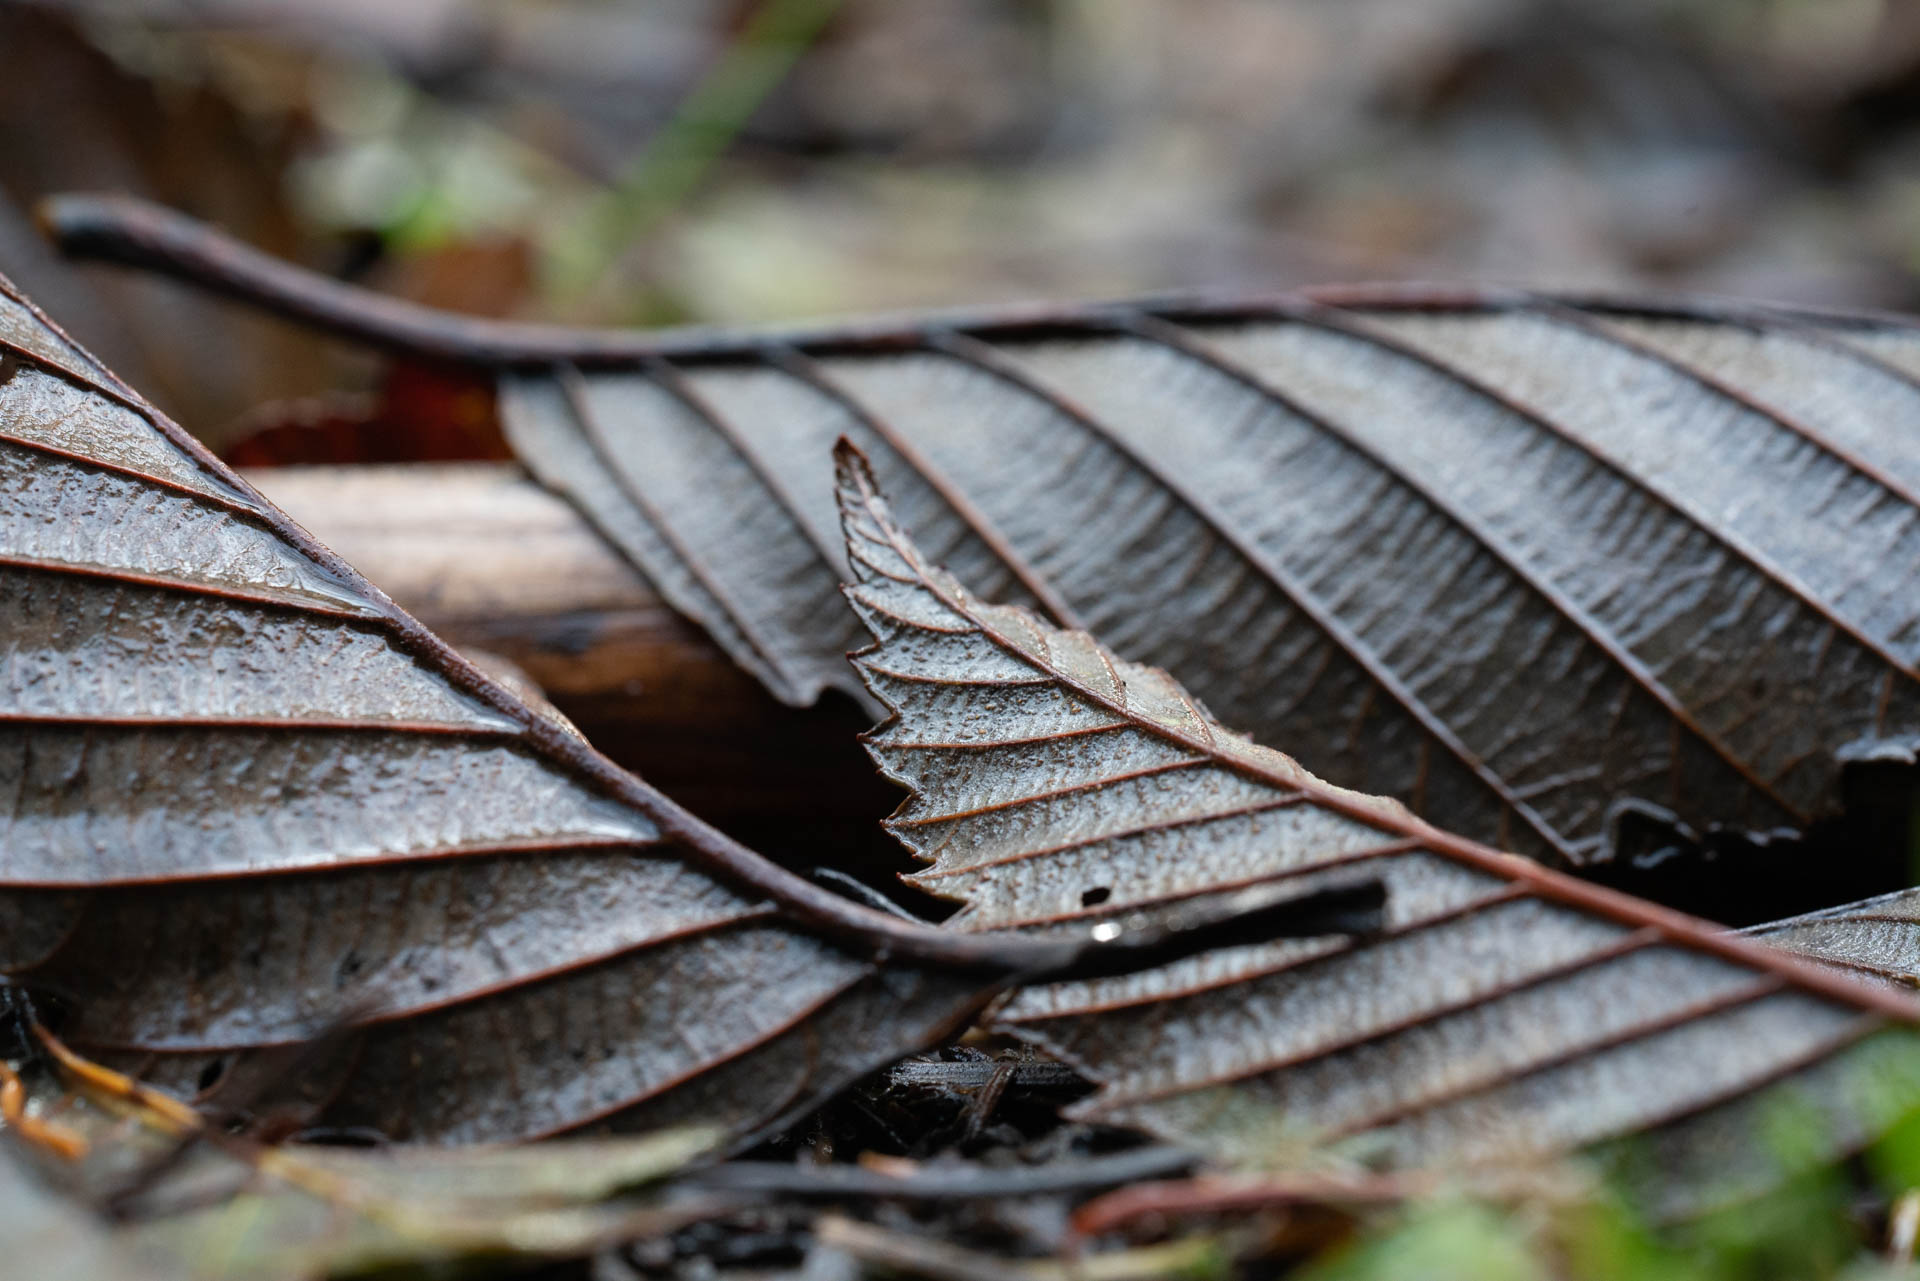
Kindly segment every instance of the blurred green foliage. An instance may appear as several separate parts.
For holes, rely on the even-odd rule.
[[[1897,1268],[1878,1257],[1887,1235],[1876,1210],[1920,1186],[1920,1111],[1908,1098],[1898,1122],[1854,1164],[1835,1164],[1830,1155],[1833,1120],[1807,1105],[1790,1087],[1781,1087],[1762,1112],[1758,1139],[1773,1161],[1772,1177],[1752,1169],[1739,1170],[1740,1182],[1760,1188],[1699,1214],[1664,1222],[1642,1194],[1670,1170],[1657,1169],[1654,1150],[1640,1144],[1624,1145],[1609,1165],[1614,1178],[1591,1195],[1492,1204],[1463,1195],[1435,1196],[1372,1224],[1355,1241],[1310,1264],[1300,1275],[1313,1281],[1369,1281],[1411,1277],[1498,1281],[1771,1281],[1776,1278],[1865,1280],[1916,1274],[1910,1262]],[[1864,1121],[1892,1101],[1883,1074],[1886,1059],[1869,1055],[1857,1069],[1855,1105]],[[1888,1049],[1913,1069],[1920,1046],[1902,1032]]]
[[[578,294],[625,250],[690,197],[718,157],[725,152],[769,94],[782,81],[839,8],[842,0],[762,0],[737,36],[607,192],[597,193],[577,220],[547,242],[548,287],[563,294]]]

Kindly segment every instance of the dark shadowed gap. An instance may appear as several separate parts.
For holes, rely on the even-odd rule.
[[[599,750],[645,779],[704,820],[783,867],[804,875],[824,866],[853,877],[924,919],[943,920],[958,906],[918,890],[899,878],[920,866],[880,824],[907,795],[877,773],[857,737],[874,726],[869,714],[840,691],[829,690],[813,708],[798,709],[782,705],[743,673],[739,690],[730,692],[725,723],[703,724],[698,716],[674,717],[670,734],[659,719],[634,719],[633,704],[548,691],[551,700]],[[744,717],[753,732],[741,731]]]
[[[873,727],[865,712],[839,691],[830,691],[812,709],[787,708],[744,677],[740,697],[753,699],[755,734],[742,734],[737,722],[704,735],[697,723],[664,735],[659,724],[634,722],[630,707],[554,692],[553,701],[600,750],[652,782],[702,818],[781,865],[804,874],[824,866],[850,875],[927,920],[945,920],[956,908],[899,880],[919,866],[879,824],[905,795],[875,772],[857,737]],[[1731,828],[1693,829],[1652,805],[1623,805],[1615,818],[1619,855],[1578,873],[1586,879],[1739,928],[1793,916],[1920,883],[1915,830],[1920,824],[1920,766],[1891,762],[1855,762],[1842,773],[1842,812],[1815,823],[1804,835],[1751,833]]]
[[[1588,879],[1730,926],[1745,927],[1855,901],[1919,884],[1920,766],[1898,762],[1852,762],[1842,772],[1842,809],[1838,815],[1816,821],[1805,833],[1757,834],[1731,829],[1695,830],[1654,806],[1621,807],[1615,814],[1616,856],[1579,871]]]

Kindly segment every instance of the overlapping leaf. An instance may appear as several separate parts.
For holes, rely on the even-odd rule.
[[[1256,883],[1308,885],[1369,872],[1389,885],[1388,927],[1379,938],[1305,940],[1207,954],[1142,976],[1024,990],[999,1012],[1000,1022],[1101,1083],[1077,1115],[1131,1123],[1257,1163],[1328,1146],[1396,1168],[1529,1160],[1646,1132],[1678,1162],[1763,1131],[1755,1120],[1785,1092],[1828,1113],[1823,1141],[1840,1150],[1920,1100],[1920,1071],[1909,1032],[1875,1032],[1916,1018],[1917,1007],[1713,927],[1435,829],[1396,803],[1329,786],[1287,757],[1223,729],[1163,672],[1121,660],[1084,633],[1055,629],[1021,607],[986,605],[925,558],[896,523],[857,453],[843,449],[839,493],[854,583],[847,595],[877,640],[855,660],[871,692],[894,713],[868,744],[881,768],[913,791],[889,826],[930,866],[914,879],[967,905],[949,924],[962,929],[1057,927]]]
[[[824,546],[826,499],[800,462],[838,432],[858,439],[934,553],[991,596],[1040,605],[1167,669],[1262,737],[1295,745],[1338,783],[1403,798],[1435,823],[1539,856],[1579,863],[1609,847],[1609,807],[1631,797],[1701,828],[1796,829],[1833,806],[1838,762],[1846,753],[1907,753],[1920,723],[1920,621],[1912,606],[1920,507],[1920,382],[1893,361],[1920,362],[1920,343],[1899,326],[1822,325],[1802,318],[1629,317],[1553,305],[1410,307],[1385,303],[1341,308],[1289,303],[1239,316],[1115,309],[1042,325],[990,324],[902,332],[858,350],[801,336],[778,355],[693,348],[638,371],[510,378],[503,407],[520,452],[539,475],[571,495],[674,599],[784,696],[803,702],[834,682],[849,623],[821,595],[838,562]],[[721,512],[690,496],[721,477],[730,492],[761,496]]]
[[[938,936],[837,900],[760,862],[598,757],[562,724],[520,703],[429,635],[96,364],[0,281],[0,797],[0,975],[72,999],[76,1045],[155,1059],[160,1079],[206,1084],[238,1050],[300,1042],[341,1017],[374,1014],[327,1116],[404,1137],[454,1139],[539,1133],[606,1117],[640,1126],[705,1121],[747,1134],[945,1029],[991,983],[978,972],[870,963],[873,947],[938,947]]]
[[[1920,987],[1920,890],[1908,889],[1763,925],[1746,931],[1752,936],[1860,977],[1910,994]]]
[[[1860,756],[1911,758],[1920,726],[1920,330],[1901,318],[1446,291],[1325,291],[1253,303],[1121,305],[930,318],[780,334],[627,334],[496,325],[436,315],[314,281],[153,208],[74,198],[47,212],[67,248],[177,272],[375,341],[502,367],[505,422],[526,464],[573,500],[662,590],[784,699],[808,703],[828,686],[856,690],[839,657],[860,633],[831,590],[844,569],[819,456],[841,434],[856,440],[933,556],[991,598],[1032,604],[1162,668],[1264,740],[1286,743],[1338,784],[1401,798],[1439,826],[1552,860],[1583,862],[1612,847],[1621,802],[1673,813],[1694,829],[1793,830],[1832,808],[1841,761]]]

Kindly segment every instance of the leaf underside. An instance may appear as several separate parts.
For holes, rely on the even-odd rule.
[[[1920,889],[1908,889],[1751,928],[1746,933],[1771,944],[1854,974],[1858,978],[1910,994],[1920,987]]]
[[[832,590],[845,569],[820,455],[838,435],[854,439],[928,552],[988,598],[1033,606],[1166,670],[1263,740],[1285,743],[1341,786],[1402,798],[1435,825],[1554,862],[1586,863],[1614,848],[1610,807],[1631,799],[1701,830],[1796,831],[1833,807],[1843,758],[1911,758],[1920,725],[1920,331],[1894,320],[1757,310],[1349,291],[1258,306],[1111,306],[1019,318],[716,341],[663,339],[636,367],[513,373],[503,379],[502,409],[517,452],[540,477],[571,496],[668,596],[782,698],[805,704],[832,686],[859,694],[840,657],[862,634]]]
[[[721,881],[661,824],[678,811],[464,663],[89,358],[0,280],[0,855],[0,975],[72,999],[74,1045],[149,1062],[159,1078],[191,1084],[237,1050],[301,1042],[340,1018],[373,1014],[327,1119],[435,1141],[527,1136],[605,1119],[624,1124],[712,1122],[745,1136],[943,1031],[973,999],[963,981],[900,965],[883,974]]]
[[[966,904],[948,924],[958,929],[1037,929],[1258,884],[1310,885],[1370,874],[1388,885],[1387,927],[1377,938],[1297,940],[1208,953],[1143,975],[1023,990],[998,1011],[1003,1027],[1073,1064],[1101,1086],[1073,1115],[1143,1127],[1257,1165],[1311,1150],[1403,1169],[1527,1161],[1643,1134],[1676,1168],[1691,1161],[1723,1182],[1762,1169],[1757,1161],[1720,1170],[1704,1156],[1763,1131],[1757,1120],[1789,1095],[1821,1110],[1828,1153],[1845,1149],[1920,1100],[1920,1068],[1907,1030],[1877,1031],[1915,1018],[1916,1006],[1711,926],[1434,829],[1396,803],[1329,786],[1288,758],[1222,728],[1162,671],[1123,661],[1085,634],[1053,628],[1022,607],[987,605],[923,557],[893,518],[863,461],[851,448],[842,454],[839,493],[852,572],[848,597],[876,640],[855,661],[872,694],[893,714],[867,741],[882,770],[913,792],[888,825],[928,866],[914,881]]]

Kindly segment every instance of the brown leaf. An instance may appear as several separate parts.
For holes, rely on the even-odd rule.
[[[853,905],[766,864],[598,756],[564,724],[518,700],[439,642],[95,362],[0,281],[0,796],[0,975],[71,998],[76,1045],[154,1060],[158,1080],[203,1084],[233,1052],[299,1043],[346,1014],[376,1011],[326,1118],[419,1139],[525,1136],[609,1118],[622,1124],[711,1123],[745,1137],[792,1114],[840,1084],[942,1034],[1013,970],[1056,964],[1070,952],[988,940],[956,951],[949,935]]]
[[[1251,302],[1123,304],[956,315],[763,334],[581,332],[447,317],[306,277],[153,207],[64,197],[45,216],[68,251],[158,267],[403,350],[504,368],[501,407],[514,448],[539,476],[572,498],[662,591],[783,699],[805,704],[831,686],[859,694],[838,656],[859,634],[831,591],[843,569],[826,479],[813,461],[842,433],[858,442],[934,556],[990,597],[1038,606],[1164,668],[1263,738],[1288,744],[1342,785],[1401,798],[1437,825],[1554,861],[1586,863],[1616,848],[1623,814],[1671,814],[1693,829],[1777,833],[1834,810],[1842,761],[1863,756],[1912,760],[1920,734],[1920,615],[1910,567],[1920,563],[1920,432],[1889,429],[1920,418],[1920,331],[1901,318],[1742,307],[1429,290],[1329,290]]]
[[[806,483],[805,454],[842,430],[860,441],[938,555],[992,596],[1044,605],[1185,678],[1201,699],[1322,763],[1336,782],[1405,799],[1438,824],[1563,862],[1586,862],[1609,849],[1609,806],[1636,799],[1700,828],[1795,829],[1833,808],[1840,759],[1849,752],[1909,752],[1920,719],[1911,582],[1861,565],[1907,565],[1920,463],[1882,423],[1920,417],[1920,384],[1820,332],[1780,321],[1760,336],[1721,321],[1670,319],[1659,332],[1715,338],[1715,366],[1677,366],[1620,336],[1627,322],[1538,305],[1441,311],[1284,306],[1242,323],[1197,314],[1178,327],[1145,313],[1091,313],[1075,335],[1040,337],[1007,327],[907,335],[898,354],[787,356],[780,364],[688,352],[684,370],[508,380],[502,404],[523,459],[582,505],[673,599],[786,696],[803,701],[840,677],[830,661],[848,626],[818,596],[837,558],[818,551],[825,496]],[[717,510],[699,501],[699,477],[770,500]],[[1776,354],[1728,366],[1742,337]]]
[[[1908,889],[1751,928],[1745,932],[1766,942],[1850,973],[1862,979],[1909,993],[1920,987],[1920,890]]]
[[[498,426],[492,382],[483,371],[397,360],[386,367],[377,395],[340,395],[275,402],[260,406],[231,428],[219,456],[237,468],[462,460],[492,460],[512,457]]]
[[[1920,1100],[1911,1033],[1874,1034],[1914,1020],[1920,1008],[1700,922],[1435,829],[1397,803],[1330,786],[1287,757],[1222,728],[1162,671],[1121,660],[1086,634],[1051,627],[1025,608],[985,604],[924,557],[895,521],[857,450],[842,444],[838,490],[854,582],[847,595],[877,640],[855,660],[870,690],[894,715],[868,739],[877,763],[914,793],[888,824],[929,865],[916,882],[966,902],[951,927],[1052,929],[1258,885],[1318,886],[1367,872],[1389,886],[1387,929],[1378,938],[1302,940],[1214,952],[1130,978],[1023,990],[998,1012],[999,1023],[1097,1080],[1101,1091],[1069,1114],[1141,1126],[1255,1164],[1327,1150],[1398,1168],[1528,1161],[1647,1131],[1660,1146],[1699,1152],[1704,1136],[1758,1133],[1757,1118],[1785,1092],[1807,1096],[1827,1117],[1827,1153],[1845,1149]]]

